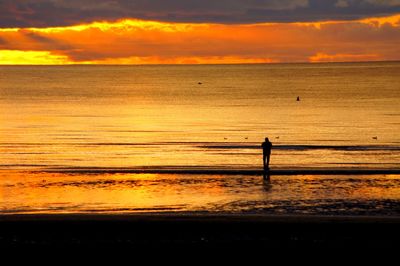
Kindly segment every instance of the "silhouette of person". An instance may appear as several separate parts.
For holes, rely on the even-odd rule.
[[[261,145],[263,149],[263,159],[264,175],[264,179],[268,179],[270,178],[269,173],[269,167],[271,151],[272,147],[272,143],[270,142],[268,138],[265,138],[265,143],[264,141]],[[268,174],[268,177],[265,175]]]

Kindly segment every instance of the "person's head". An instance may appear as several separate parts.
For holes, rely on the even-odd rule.
[[[269,138],[267,136],[265,139],[265,142],[269,142]]]

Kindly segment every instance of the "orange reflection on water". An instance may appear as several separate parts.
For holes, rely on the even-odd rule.
[[[385,183],[380,179],[383,177],[370,178],[368,187],[364,186],[357,187],[351,192],[362,198],[369,199],[391,198],[398,199],[400,196],[399,175],[384,175]]]
[[[216,211],[220,212],[267,211],[289,213],[296,211],[311,213],[320,212],[327,213],[341,211],[351,214],[361,209],[374,212],[378,207],[381,213],[393,212],[392,208],[397,205],[400,196],[399,175],[387,176],[378,175],[374,176],[321,176],[317,175],[297,176],[273,176],[271,182],[266,184],[260,176],[175,175],[165,174],[76,174],[56,173],[38,173],[4,171],[0,172],[0,213],[105,213],[147,212]]]
[[[209,201],[218,201],[225,198],[222,188],[214,185],[197,184],[192,180],[187,180],[171,175],[145,174],[80,174],[38,173],[27,173],[13,171],[1,173],[1,210],[7,212],[47,212],[51,213],[88,212],[126,212],[184,210],[206,205]]]

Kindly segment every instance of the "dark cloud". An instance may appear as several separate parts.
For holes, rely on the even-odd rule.
[[[5,40],[0,37],[0,47],[1,47],[6,44],[7,44],[6,40]]]
[[[53,39],[42,35],[37,33],[26,30],[19,30],[19,31],[24,37],[37,44],[38,45],[46,46],[50,46],[54,48],[52,49],[59,50],[69,50],[73,48],[71,45],[62,42],[56,39]]]
[[[218,23],[228,23],[287,22],[307,22],[325,20],[349,20],[362,18],[370,16],[382,16],[400,13],[400,0],[217,0],[95,0],[0,0],[0,27],[36,27],[63,26],[84,23],[101,20],[117,20],[123,18],[133,18],[171,22]]]
[[[54,44],[55,41],[52,39],[41,35],[27,30],[20,30],[19,32],[25,37],[37,42],[49,44]]]

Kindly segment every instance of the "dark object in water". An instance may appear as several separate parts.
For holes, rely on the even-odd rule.
[[[376,136],[372,137],[372,139],[377,140],[378,138],[379,137]]]
[[[203,84],[201,83],[203,82],[198,82],[199,85]]]
[[[297,101],[300,101],[300,97],[298,95],[297,97]]]

